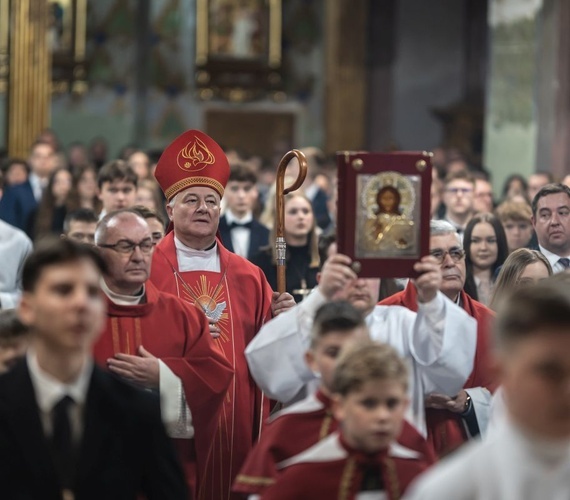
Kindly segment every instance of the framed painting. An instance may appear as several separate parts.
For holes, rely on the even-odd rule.
[[[248,100],[258,96],[265,89],[278,91],[281,83],[281,0],[197,0],[196,57],[196,81],[200,97],[204,99],[219,97],[234,101]]]
[[[415,277],[414,263],[429,252],[430,193],[431,185],[431,153],[422,152],[375,153],[346,151],[337,153],[338,176],[337,238],[339,251],[351,257],[353,261],[353,268],[361,277]]]
[[[70,91],[81,93],[87,90],[85,60],[86,40],[87,0],[61,0],[49,2],[48,44],[52,58],[52,86],[54,92],[66,92]]]

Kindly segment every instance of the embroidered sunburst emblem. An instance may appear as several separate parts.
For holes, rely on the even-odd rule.
[[[203,274],[195,285],[190,287],[190,291],[183,289],[184,299],[192,303],[203,311],[210,321],[216,323],[220,330],[220,337],[215,340],[226,342],[229,340],[228,331],[228,315],[226,311],[227,304],[223,296],[223,286],[215,287],[209,282]]]

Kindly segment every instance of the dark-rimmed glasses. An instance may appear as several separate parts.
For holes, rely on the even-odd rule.
[[[111,249],[119,253],[124,254],[130,254],[134,252],[137,247],[139,247],[142,253],[146,254],[150,253],[153,249],[155,245],[151,238],[147,238],[137,243],[130,240],[125,239],[121,240],[114,244],[98,244],[99,247]]]
[[[448,253],[453,262],[457,263],[462,260],[465,256],[465,251],[459,247],[455,247],[448,250],[437,249],[430,251],[430,255],[436,258],[437,262],[441,265],[444,261],[446,256]]]

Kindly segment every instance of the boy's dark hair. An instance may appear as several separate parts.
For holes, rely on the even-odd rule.
[[[144,206],[140,205],[135,205],[137,206],[130,207],[132,211],[137,213],[146,220],[147,219],[157,219],[164,227],[165,223],[163,216],[157,212]]]
[[[401,384],[406,392],[408,388],[408,369],[405,362],[391,346],[370,341],[358,343],[343,351],[339,358],[334,372],[332,386],[333,392],[345,396],[352,392],[360,390],[365,383],[369,381],[387,380],[396,382]]]
[[[552,183],[544,186],[539,190],[532,201],[531,205],[533,217],[537,217],[536,216],[538,201],[542,198],[549,195],[555,194],[564,193],[570,198],[570,187],[567,186],[561,183]]]
[[[6,174],[13,165],[23,165],[29,175],[31,168],[29,164],[26,160],[19,158],[11,158],[9,159],[3,163],[1,169],[2,173]]]
[[[331,332],[348,332],[360,327],[366,326],[362,313],[349,303],[345,301],[336,301],[327,303],[320,307],[317,311],[315,315],[311,332],[311,345],[313,346],[317,341]]]
[[[117,180],[121,180],[128,183],[132,183],[136,188],[137,186],[138,178],[135,172],[122,160],[113,160],[113,161],[106,163],[101,169],[98,174],[97,181],[99,189],[101,189],[104,183],[107,182],[111,183]]]
[[[35,248],[25,261],[22,273],[22,285],[24,292],[33,292],[34,289],[44,269],[50,266],[71,263],[86,259],[91,261],[99,271],[103,274],[107,271],[107,267],[104,261],[98,252],[90,246],[78,243],[66,238],[60,238],[53,236],[49,236],[39,241]]]
[[[553,328],[570,333],[570,275],[562,273],[541,281],[535,285],[516,289],[500,306],[495,323],[495,335],[499,348],[507,350],[515,343],[538,334],[542,330]]]
[[[232,181],[243,182],[248,182],[254,185],[257,184],[258,179],[256,174],[254,170],[250,167],[241,163],[237,163],[232,165],[229,177],[228,182]]]
[[[29,333],[29,328],[21,322],[18,317],[15,309],[5,309],[0,311],[0,342],[5,341],[9,341],[25,335]]]
[[[85,208],[80,208],[67,214],[64,220],[63,229],[64,234],[68,234],[72,222],[97,223],[98,219],[95,213],[91,209]]]

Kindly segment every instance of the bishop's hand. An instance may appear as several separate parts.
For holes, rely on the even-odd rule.
[[[296,305],[294,298],[290,294],[286,292],[281,294],[278,292],[273,292],[271,307],[273,317],[274,317],[290,309]]]

